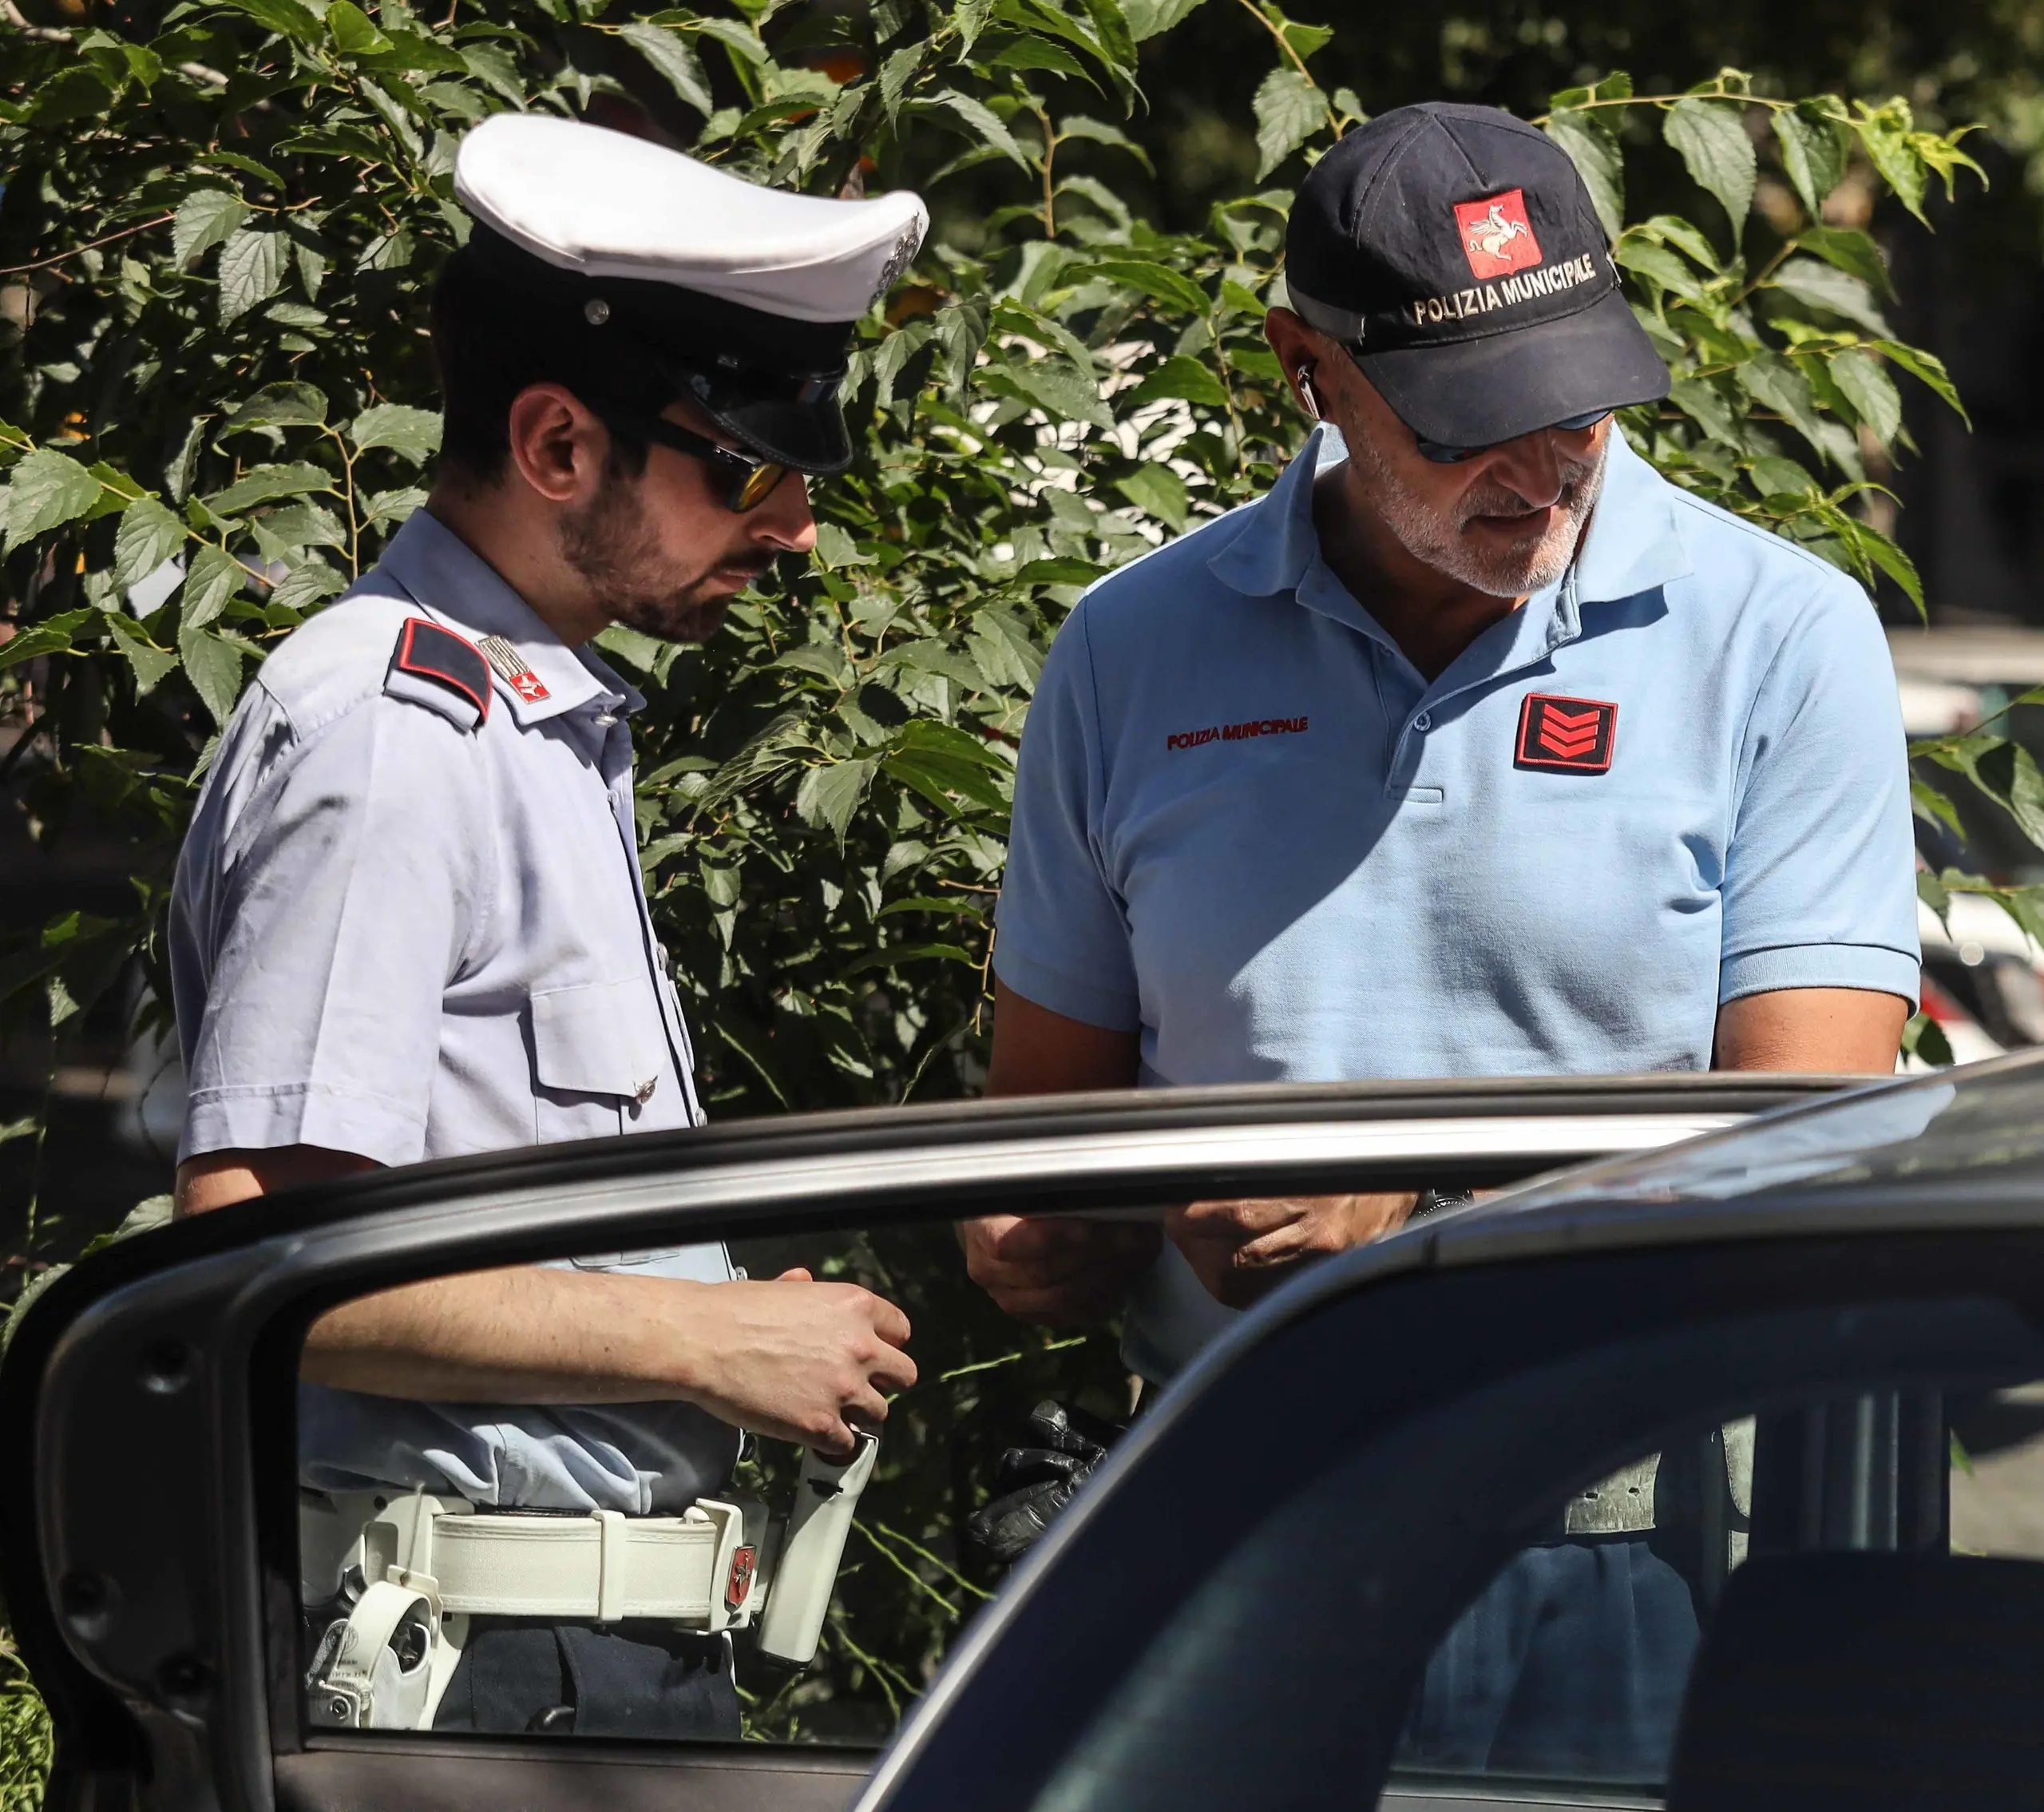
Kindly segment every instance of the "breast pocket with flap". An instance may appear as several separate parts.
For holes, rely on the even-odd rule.
[[[542,1143],[616,1133],[623,1128],[625,1104],[648,1099],[658,1087],[672,1087],[665,1034],[649,977],[635,977],[618,981],[584,984],[535,993],[530,998],[536,1140]]]

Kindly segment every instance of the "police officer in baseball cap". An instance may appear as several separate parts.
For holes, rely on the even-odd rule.
[[[1098,581],[1059,631],[1034,694],[1022,743],[992,965],[998,981],[988,1092],[1722,1069],[1891,1073],[1919,980],[1906,745],[1885,641],[1864,592],[1838,569],[1665,480],[1618,431],[1614,412],[1667,396],[1671,378],[1628,305],[1584,184],[1562,149],[1532,126],[1490,109],[1428,102],[1381,115],[1331,149],[1301,185],[1288,221],[1285,305],[1270,311],[1266,335],[1315,430],[1269,492]],[[1456,1630],[1415,1708],[1410,1757],[1429,1766],[1553,1771],[1561,1748],[1619,1778],[1658,1778],[1697,1624],[1688,1586],[1659,1556],[1660,1531],[1626,1522],[1602,1546],[1525,1556]],[[1373,1239],[1455,1192],[1450,1176],[1435,1191],[1190,1203],[1154,1227],[984,1219],[964,1230],[971,1274],[1018,1318],[1065,1325],[1125,1310],[1123,1354],[1146,1378],[1167,1379],[1254,1299],[1313,1259]],[[1515,1722],[1512,1708],[1546,1691],[1569,1711]]]
[[[589,644],[613,621],[669,642],[706,640],[748,581],[815,538],[804,478],[842,470],[852,453],[836,395],[853,327],[914,255],[927,217],[912,193],[846,203],[766,191],[639,138],[541,115],[500,115],[465,138],[454,174],[473,230],[439,279],[431,327],[444,403],[442,451],[430,494],[355,586],[272,651],[221,738],[177,869],[170,930],[176,1013],[189,1088],[176,1189],[186,1214],[356,1171],[537,1143],[700,1125],[691,1038],[639,875],[630,719],[646,702]],[[349,1505],[414,1493],[491,1512],[576,1513],[539,1523],[684,1517],[728,1482],[746,1429],[849,1459],[915,1373],[901,1310],[862,1289],[790,1275],[747,1282],[711,1244],[438,1279],[343,1306],[308,1333],[299,1394],[300,1481],[308,1497],[305,1595],[319,1669],[347,1658]],[[515,1592],[470,1618],[459,1658],[403,1715],[464,1731],[736,1738],[740,1725],[728,1636],[652,1618],[522,1615]]]

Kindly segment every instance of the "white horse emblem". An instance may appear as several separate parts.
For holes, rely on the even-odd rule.
[[[1480,253],[1493,260],[1503,260],[1506,247],[1516,239],[1530,236],[1530,228],[1523,220],[1506,220],[1500,202],[1493,201],[1485,217],[1469,223],[1464,230],[1468,248],[1472,255]]]

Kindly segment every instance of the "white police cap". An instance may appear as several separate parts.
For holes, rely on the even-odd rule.
[[[586,124],[543,115],[503,113],[485,121],[465,137],[455,162],[454,192],[469,212],[508,242],[557,269],[592,280],[622,279],[665,283],[790,322],[849,324],[861,318],[909,264],[927,232],[928,214],[919,196],[904,190],[859,202],[820,199],[756,186],[644,139]]]

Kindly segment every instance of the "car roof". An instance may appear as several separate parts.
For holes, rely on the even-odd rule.
[[[2044,1048],[1902,1080],[1879,1082],[1808,1104],[1785,1107],[1670,1147],[1579,1167],[1548,1182],[1533,1181],[1414,1230],[1404,1239],[1432,1243],[1423,1262],[1452,1264],[1658,1243],[1848,1231],[2044,1224]]]

